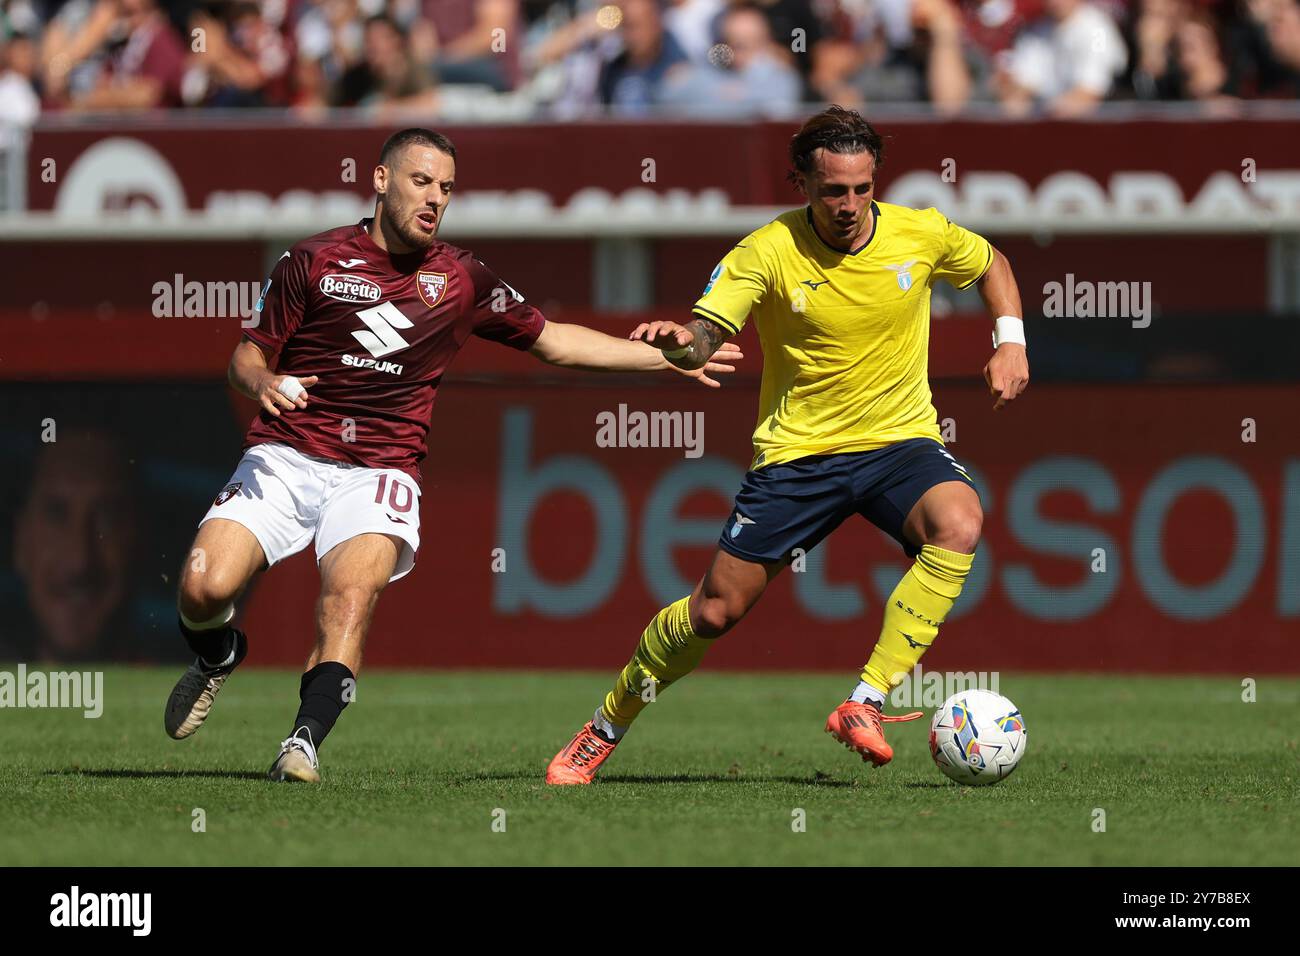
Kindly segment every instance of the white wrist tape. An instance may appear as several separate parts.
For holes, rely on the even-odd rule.
[[[303,393],[305,389],[297,378],[292,376],[287,376],[278,384],[278,391],[291,401],[295,401],[297,397]]]
[[[660,350],[666,359],[675,359],[685,356],[690,350],[690,346],[686,346],[675,350]]]
[[[1027,346],[1024,330],[1024,324],[1021,318],[1008,315],[998,317],[995,321],[995,326],[992,339],[994,348],[1006,343],[1012,343]]]

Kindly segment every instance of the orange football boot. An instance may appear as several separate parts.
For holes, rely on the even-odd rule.
[[[556,785],[586,785],[591,783],[597,771],[616,746],[617,741],[611,742],[594,731],[592,722],[588,721],[569,743],[551,760],[546,773],[546,783]]]
[[[899,716],[884,715],[876,706],[847,700],[836,708],[829,717],[824,730],[846,747],[860,754],[864,762],[869,761],[876,767],[882,766],[892,760],[893,751],[884,738],[882,722],[903,722],[920,718],[925,715],[919,711]]]

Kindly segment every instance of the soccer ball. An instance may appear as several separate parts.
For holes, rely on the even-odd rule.
[[[957,693],[944,702],[934,715],[930,735],[930,750],[935,763],[944,774],[958,783],[975,786],[993,784],[1011,774],[1024,755],[1027,743],[1025,723],[1017,707],[1009,699],[991,692],[977,689]]]

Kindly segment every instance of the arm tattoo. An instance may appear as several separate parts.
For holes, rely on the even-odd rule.
[[[709,320],[696,317],[683,327],[692,333],[693,340],[686,354],[676,359],[667,359],[671,364],[684,369],[697,369],[704,366],[724,341],[729,337],[729,333],[718,324]]]

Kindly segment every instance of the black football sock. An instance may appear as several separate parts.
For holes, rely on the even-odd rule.
[[[337,661],[327,661],[318,664],[302,676],[300,687],[301,704],[291,734],[296,734],[305,727],[315,748],[319,749],[347,704],[355,695],[355,676],[347,666]]]
[[[209,667],[216,667],[231,660],[231,655],[237,651],[234,629],[229,622],[217,627],[197,630],[188,627],[183,618],[178,617],[178,626],[189,648]]]

